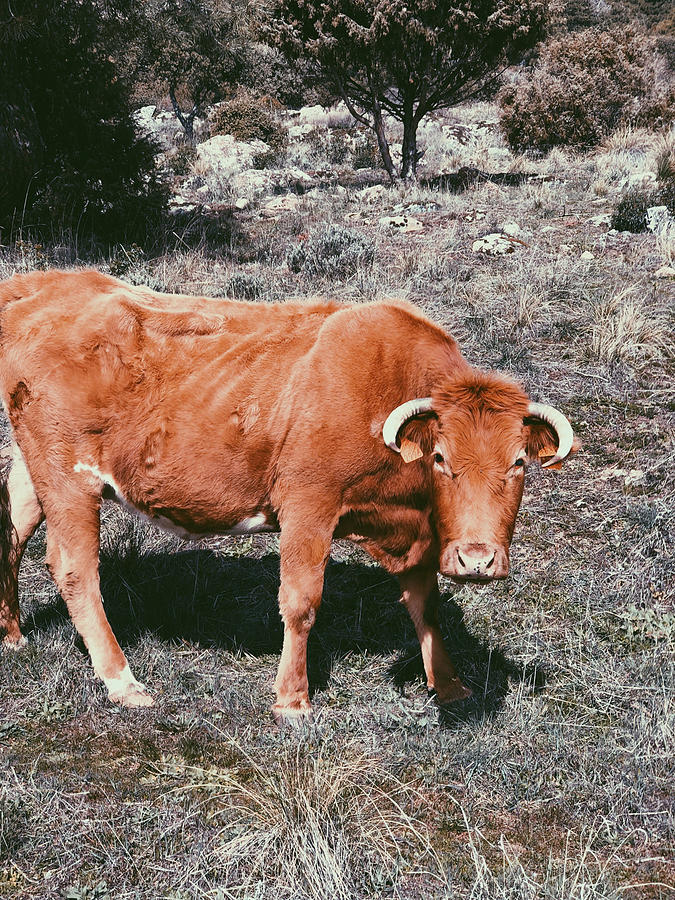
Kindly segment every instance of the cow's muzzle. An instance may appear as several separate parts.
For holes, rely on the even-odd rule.
[[[440,569],[443,574],[461,582],[471,581],[484,582],[507,577],[509,569],[509,559],[507,551],[501,546],[475,542],[469,543],[453,542],[446,547],[441,556]]]

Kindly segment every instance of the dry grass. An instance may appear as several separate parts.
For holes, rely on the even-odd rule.
[[[673,320],[669,321],[665,304],[644,296],[644,288],[627,288],[607,294],[602,294],[591,303],[591,352],[604,362],[610,364],[625,360],[637,369],[655,360],[660,361],[666,359],[672,361],[675,357],[675,341],[672,328]]]
[[[348,544],[336,542],[308,655],[317,721],[298,734],[277,731],[268,712],[282,637],[277,607],[278,543],[273,535],[184,545],[105,507],[101,573],[107,612],[137,675],[155,691],[157,706],[135,713],[108,706],[44,567],[44,530],[33,539],[22,568],[23,615],[30,645],[19,653],[0,655],[0,897],[30,900],[113,898],[119,900],[337,897],[466,900],[660,900],[673,896],[675,685],[673,329],[674,281],[652,277],[659,266],[673,259],[672,235],[616,235],[588,220],[611,211],[627,176],[656,170],[671,138],[627,131],[585,158],[556,151],[543,161],[521,160],[519,166],[552,180],[511,187],[483,183],[456,195],[421,187],[391,192],[367,204],[357,186],[305,196],[296,212],[265,220],[253,206],[238,216],[239,239],[217,255],[205,243],[156,259],[132,256],[126,277],[170,289],[219,296],[248,289],[264,299],[325,293],[350,302],[404,295],[455,334],[472,363],[505,369],[524,382],[534,399],[555,403],[568,412],[584,449],[560,474],[531,470],[512,550],[512,576],[482,590],[443,583],[442,629],[462,675],[474,688],[474,699],[456,714],[440,713],[428,702],[415,634],[397,601],[396,583]],[[331,279],[289,272],[284,260],[297,237],[335,221],[376,241],[374,264]],[[472,241],[513,221],[521,227],[523,243],[510,256],[491,258],[471,253]],[[0,275],[58,261],[56,250],[25,245],[0,250]],[[377,227],[378,217],[428,202],[423,231],[405,236]],[[491,118],[490,106],[459,111],[466,123]]]

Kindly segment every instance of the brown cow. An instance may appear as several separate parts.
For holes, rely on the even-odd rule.
[[[43,518],[47,524],[47,564],[112,700],[128,706],[150,706],[151,696],[135,679],[106,619],[101,600],[98,571],[100,505],[108,497],[185,536],[280,530],[281,580],[279,599],[285,634],[273,709],[278,720],[310,713],[306,667],[307,639],[321,599],[324,571],[334,536],[356,541],[401,582],[402,596],[420,640],[428,687],[442,704],[468,696],[443,645],[437,621],[437,570],[459,581],[487,581],[508,575],[509,547],[522,494],[525,462],[547,456],[556,465],[572,450],[572,430],[561,412],[530,402],[521,388],[506,376],[470,368],[453,339],[409,305],[398,302],[346,305],[323,303],[258,304],[163,294],[125,284],[95,271],[53,272],[17,276],[0,284],[0,390],[13,430],[13,462],[0,494],[0,629],[7,647],[21,644],[17,579],[24,546]]]

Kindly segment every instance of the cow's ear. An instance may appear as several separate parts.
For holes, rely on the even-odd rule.
[[[399,441],[401,452],[401,457],[406,464],[422,458],[430,453],[435,445],[437,429],[437,419],[434,413],[429,413],[412,418],[404,426],[401,431]]]
[[[558,444],[558,438],[554,428],[548,423],[540,419],[527,416],[524,420],[524,433],[526,454],[530,461],[537,461],[543,464],[556,455]],[[564,462],[567,462],[582,446],[575,436],[572,448],[566,458],[547,468],[554,469],[561,469]]]

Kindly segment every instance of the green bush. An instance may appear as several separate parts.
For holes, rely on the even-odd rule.
[[[360,266],[371,266],[373,261],[375,250],[374,242],[357,231],[335,224],[330,224],[317,234],[302,242],[292,246],[287,253],[286,260],[290,270],[308,276],[327,276],[348,277],[354,274]]]
[[[49,241],[71,231],[76,233],[80,247],[122,239],[154,240],[166,198],[155,172],[153,145],[135,136],[128,86],[120,77],[109,53],[112,21],[103,17],[95,4],[69,0],[20,0],[9,8],[0,27],[0,157],[3,163],[0,185],[0,228],[5,228],[4,239],[20,221],[23,234]]]
[[[193,165],[197,157],[197,152],[195,147],[190,144],[185,144],[177,149],[170,158],[169,163],[175,175],[182,176],[190,174]]]
[[[666,206],[671,215],[675,216],[675,180],[664,182],[657,190],[632,189],[619,202],[612,216],[611,227],[617,230],[637,233],[646,232],[646,214],[649,207]]]
[[[317,104],[330,105],[333,98],[311,84],[307,64],[299,60],[295,61],[288,60],[280,51],[267,45],[253,42],[243,49],[243,67],[239,83],[255,95],[265,95],[275,99],[285,106],[293,108]]]
[[[505,88],[499,96],[501,108],[501,125],[510,146],[517,152],[532,150],[546,152],[556,146],[592,147],[621,123],[635,118],[644,99],[654,91],[653,58],[651,44],[633,27],[615,27],[607,30],[593,28],[563,36],[550,42],[544,49],[528,81]]]
[[[381,168],[382,162],[377,142],[373,132],[369,130],[362,133],[355,144],[353,152],[352,164],[355,169],[372,168]]]
[[[237,272],[232,274],[228,281],[226,290],[227,296],[237,299],[257,299],[268,291],[265,279],[259,275],[243,272]]]
[[[241,141],[252,141],[257,139],[265,142],[274,153],[280,153],[286,148],[288,141],[288,133],[259,99],[247,96],[237,98],[219,105],[212,114],[210,123],[212,134],[229,134]]]

